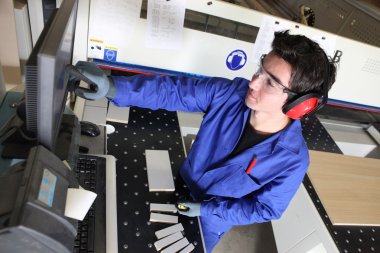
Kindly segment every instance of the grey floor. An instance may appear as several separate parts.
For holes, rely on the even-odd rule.
[[[273,233],[272,227],[270,222],[266,223],[261,223],[245,226],[236,226],[224,236],[214,249],[212,253],[273,253],[277,253],[277,250]]]

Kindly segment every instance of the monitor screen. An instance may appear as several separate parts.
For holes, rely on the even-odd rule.
[[[43,168],[43,173],[40,184],[40,187],[38,191],[38,195],[37,199],[46,205],[50,207],[52,207],[53,203],[55,190],[56,186],[57,178],[48,168]]]
[[[68,77],[65,73],[65,66],[71,63],[74,42],[77,6],[77,0],[64,0],[59,8],[46,24],[27,63],[25,68],[26,86],[25,94],[26,110],[26,120],[27,130],[36,134],[38,142],[54,152],[57,137],[59,131],[68,91]]]

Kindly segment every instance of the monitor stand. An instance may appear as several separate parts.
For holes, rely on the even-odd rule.
[[[7,123],[5,126],[1,127],[0,134],[0,142],[3,147],[1,157],[5,159],[26,159],[31,148],[38,145],[37,139],[34,133],[27,131],[25,122],[26,117],[25,110],[25,103],[21,102],[17,107],[17,111]],[[78,147],[79,140],[75,140],[80,137],[79,122],[75,115],[67,114],[63,114],[60,127],[60,131],[58,135],[57,144],[54,152],[61,160],[66,160],[71,163],[75,154],[78,153],[79,145]]]
[[[36,136],[32,132],[27,131],[25,121],[25,102],[23,101],[18,104],[16,113],[12,116],[8,122],[1,128],[0,135],[0,140],[3,150],[1,156],[6,159],[26,159],[28,156],[30,148],[38,144]]]

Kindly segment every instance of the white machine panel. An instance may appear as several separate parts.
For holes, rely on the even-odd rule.
[[[145,36],[147,24],[147,20],[138,18],[135,24],[135,28],[128,41],[116,39],[120,36],[116,32],[112,40],[112,45],[107,44],[107,38],[92,38],[91,30],[87,41],[94,40],[101,41],[103,47],[107,46],[117,51],[116,61],[118,62],[173,71],[208,76],[217,76],[229,78],[240,77],[250,78],[257,68],[257,64],[251,62],[254,44],[239,40],[191,29],[184,28],[182,49],[174,50],[154,49],[145,47]],[[335,49],[343,52],[338,70],[337,80],[330,93],[330,98],[339,102],[345,102],[355,105],[368,107],[376,110],[380,110],[380,49],[376,47],[341,37],[337,35]],[[265,16],[263,13],[224,2],[218,1],[190,0],[186,2],[186,9],[223,18],[256,27],[260,27]],[[227,68],[226,61],[229,54],[236,49],[244,50],[248,59],[245,65],[241,69],[234,71]],[[297,33],[306,35],[311,38],[318,36],[336,36],[330,33],[296,23],[292,23],[297,27]],[[100,17],[95,16],[97,5],[101,0],[91,2],[90,11],[90,25]],[[88,57],[101,59],[103,57],[94,57],[89,47]],[[103,24],[107,22],[112,26],[114,20],[102,20]],[[283,19],[275,17],[280,21]]]

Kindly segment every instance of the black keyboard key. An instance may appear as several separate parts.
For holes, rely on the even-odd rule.
[[[106,252],[105,231],[105,221],[106,217],[105,212],[105,165],[106,167],[105,159],[88,155],[81,155],[78,160],[76,171],[79,184],[86,189],[97,193],[97,197],[83,221],[78,223],[78,234],[74,243],[75,248],[74,252],[84,252],[88,253],[95,252]]]
[[[90,251],[94,251],[94,238],[95,240],[94,235],[95,233],[94,228],[92,231],[88,231],[88,250]],[[89,219],[89,225],[90,227],[95,228],[94,220],[93,219]]]

